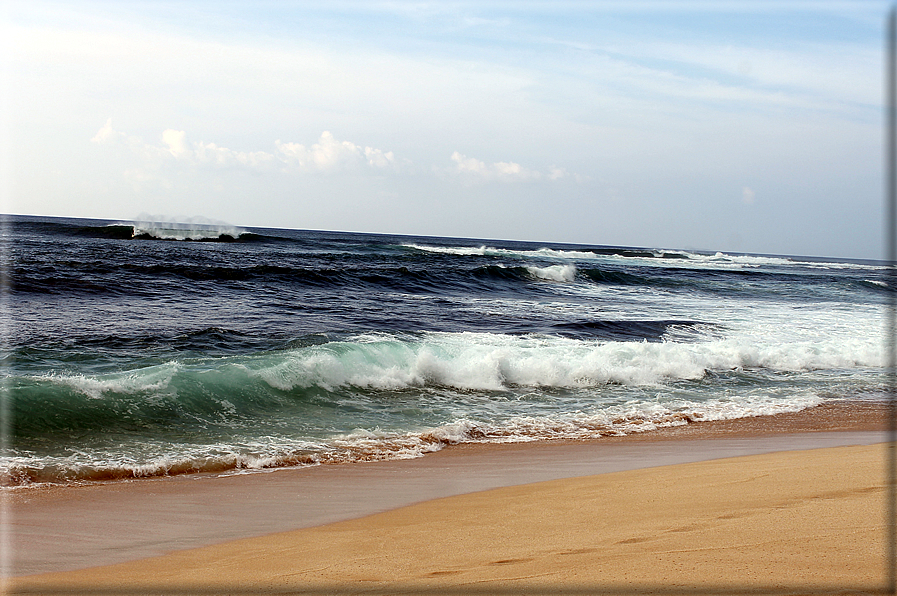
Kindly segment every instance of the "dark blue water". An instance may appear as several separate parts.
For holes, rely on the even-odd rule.
[[[12,455],[3,464],[11,483],[55,482],[417,456],[455,442],[536,440],[628,433],[670,424],[798,410],[832,399],[861,399],[881,395],[883,300],[888,290],[885,268],[880,264],[651,249],[228,227],[223,225],[126,222],[10,216],[3,232],[10,263],[7,305],[10,323],[3,361],[12,402]]]

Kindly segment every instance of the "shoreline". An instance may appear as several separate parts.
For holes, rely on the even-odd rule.
[[[5,494],[12,548],[8,575],[19,576],[80,569],[153,557],[168,553],[362,518],[427,501],[515,486],[742,456],[848,445],[871,445],[885,441],[885,405],[878,402],[831,403],[793,414],[692,424],[621,437],[608,437],[587,441],[457,445],[417,459],[279,469],[247,474],[181,476],[45,489],[7,490]]]
[[[471,450],[507,448],[511,446],[578,444],[593,442],[604,444],[620,441],[642,441],[657,442],[687,438],[740,437],[762,436],[800,432],[883,431],[887,428],[887,404],[879,400],[867,399],[835,399],[800,411],[717,420],[705,420],[682,416],[680,424],[650,428],[646,430],[631,430],[625,434],[601,434],[588,438],[536,438],[530,441],[473,440],[457,443],[444,443],[440,449],[407,459],[439,457]],[[245,474],[265,473],[322,466],[348,466],[405,459],[387,456],[355,460],[327,459],[314,463],[290,465],[278,465],[262,468],[227,468],[210,471],[193,471],[179,470],[165,474],[151,474],[144,476],[115,476],[59,482],[52,481],[0,485],[0,490],[25,491],[53,491],[78,487],[165,480],[180,477],[206,478]]]

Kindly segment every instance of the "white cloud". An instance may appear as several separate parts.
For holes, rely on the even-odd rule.
[[[365,147],[364,150],[364,154],[368,161],[369,165],[377,167],[385,167],[394,164],[394,156],[392,152],[388,152],[384,153],[382,150]]]
[[[113,144],[125,139],[124,133],[114,130],[112,126],[112,119],[110,117],[106,123],[90,141],[101,144]]]
[[[184,157],[188,155],[189,150],[186,143],[186,135],[185,131],[179,131],[168,129],[163,132],[162,137],[163,142],[167,145],[169,152],[175,157]]]
[[[451,154],[451,159],[455,164],[454,168],[449,171],[464,176],[485,180],[493,180],[509,182],[516,181],[536,181],[545,177],[551,180],[556,180],[567,175],[566,170],[552,166],[548,175],[544,176],[540,171],[528,169],[515,162],[495,162],[488,165],[484,162],[455,151]]]
[[[136,136],[130,136],[113,128],[111,117],[90,141],[98,144],[111,146],[122,145],[130,149],[133,153],[139,155],[145,162],[157,162],[162,159],[186,155],[187,150],[185,144],[185,133],[181,131],[167,130],[163,132],[162,139],[164,146],[158,146],[146,144]],[[143,171],[143,169],[138,167],[132,172]],[[126,177],[132,177],[127,172]]]
[[[317,142],[309,148],[299,143],[275,141],[276,152],[257,151],[253,152],[236,151],[213,143],[190,142],[185,131],[166,129],[161,135],[162,145],[147,144],[114,129],[110,118],[93,138],[93,142],[104,144],[114,144],[125,140],[132,150],[147,160],[169,159],[199,165],[239,168],[262,171],[270,171],[278,167],[284,171],[315,172],[328,172],[351,168],[367,168],[377,170],[395,168],[398,164],[393,152],[360,145],[347,141],[337,141],[329,131],[323,132]]]
[[[274,141],[275,152],[258,151],[250,152],[233,150],[210,142],[191,142],[185,130],[165,129],[161,136],[161,144],[149,144],[114,129],[110,118],[91,140],[103,144],[124,143],[152,169],[161,170],[165,162],[185,163],[200,166],[243,169],[255,171],[273,171],[309,173],[325,173],[341,171],[396,171],[409,164],[410,160],[398,160],[392,152],[336,139],[330,131],[323,131],[316,143],[309,146],[294,142]],[[542,180],[554,181],[570,176],[566,169],[553,165],[548,168],[547,173],[527,168],[515,162],[503,161],[489,164],[456,151],[450,156],[455,165],[448,172],[470,179],[485,181],[516,182],[530,182]],[[133,172],[140,172],[141,180],[149,176],[145,168],[139,167],[129,171],[133,179]]]
[[[557,180],[565,177],[569,174],[565,168],[561,168],[554,165],[552,165],[549,169],[548,179],[553,180]]]
[[[269,170],[280,163],[275,155],[264,151],[248,152],[235,151],[224,147],[220,147],[214,143],[200,143],[194,143],[193,156],[198,163],[209,164],[225,167],[243,167],[256,170]]]
[[[386,168],[397,165],[393,152],[387,152],[370,147],[362,147],[351,142],[336,140],[329,131],[324,131],[316,144],[307,149],[303,144],[293,143],[285,143],[278,140],[275,143],[281,158],[289,165],[296,167],[301,171],[329,171],[342,167],[349,167],[365,164],[373,168]]]

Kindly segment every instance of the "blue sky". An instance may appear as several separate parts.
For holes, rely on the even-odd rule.
[[[35,2],[6,5],[8,170],[6,212],[128,220],[145,213],[172,218],[200,217],[242,225],[867,258],[882,257],[882,34],[886,2],[469,2],[338,2],[322,7],[310,2]]]

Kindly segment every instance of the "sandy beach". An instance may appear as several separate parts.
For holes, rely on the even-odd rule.
[[[690,425],[664,433],[583,443],[460,447],[418,460],[335,466],[219,478],[186,477],[41,491],[16,491],[9,497],[15,553],[9,592],[25,594],[382,594],[405,593],[460,594],[571,594],[728,593],[803,594],[882,593],[885,577],[885,453],[880,412],[842,409],[774,419]],[[302,509],[310,500],[332,506]]]

